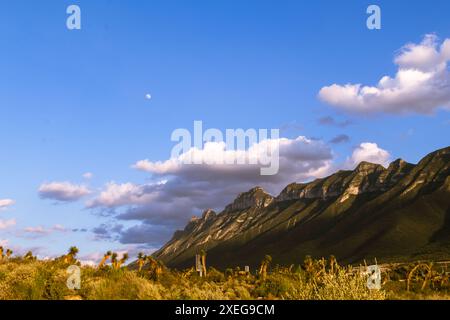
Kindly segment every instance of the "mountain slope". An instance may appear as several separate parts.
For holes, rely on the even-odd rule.
[[[450,147],[430,153],[415,166],[400,159],[392,162],[387,169],[379,165],[363,162],[353,171],[340,171],[328,177],[303,184],[290,184],[275,198],[258,187],[241,194],[219,214],[207,209],[200,218],[193,218],[183,231],[177,231],[169,242],[154,255],[169,266],[182,268],[192,266],[194,255],[202,249],[208,251],[208,264],[220,267],[244,265],[256,266],[265,254],[272,255],[275,263],[284,264],[299,263],[308,255],[320,257],[335,254],[341,261],[351,263],[360,261],[365,258],[377,257],[379,261],[394,259],[410,259],[423,257],[450,258]]]

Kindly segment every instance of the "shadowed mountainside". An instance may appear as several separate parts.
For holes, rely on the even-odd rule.
[[[316,257],[334,255],[343,262],[352,263],[375,257],[380,261],[423,259],[450,259],[450,146],[429,154],[415,166],[400,159],[393,162],[386,168],[376,164],[361,162],[354,171],[339,171],[328,177],[303,184],[291,183],[275,198],[258,187],[241,194],[219,214],[207,209],[200,218],[193,218],[182,231],[177,231],[169,242],[153,255],[171,267],[183,268],[192,266],[195,254],[203,250],[208,251],[208,264],[222,268],[247,265],[256,266],[265,254],[273,255],[274,263],[283,264],[300,263],[307,254]]]

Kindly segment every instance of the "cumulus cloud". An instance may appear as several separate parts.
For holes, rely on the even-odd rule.
[[[11,206],[15,204],[15,201],[11,199],[0,199],[0,212],[1,210],[5,210],[7,209]]]
[[[375,143],[363,142],[359,146],[355,148],[351,156],[347,161],[348,167],[353,167],[357,166],[360,162],[364,161],[384,165],[382,166],[386,167],[390,164],[391,156],[389,152],[381,148]]]
[[[217,178],[221,180],[243,180],[251,182],[268,181],[273,182],[285,180],[287,174],[296,179],[303,179],[316,176],[316,170],[324,167],[332,158],[331,151],[327,145],[321,141],[309,139],[303,136],[299,136],[295,139],[282,138],[278,139],[267,139],[254,144],[245,150],[228,150],[224,142],[207,142],[203,149],[191,148],[177,157],[161,162],[152,162],[148,160],[138,161],[133,167],[139,170],[162,176],[169,176],[174,175],[189,178],[194,178],[200,173],[205,174],[211,178]],[[264,159],[267,155],[267,150],[271,150],[273,154],[278,154],[280,171],[275,175],[267,177],[261,177],[260,170],[269,159]],[[190,163],[199,163],[198,165]]]
[[[345,111],[360,113],[370,113],[381,112],[398,114],[403,113],[412,113],[429,114],[439,108],[450,108],[450,73],[447,65],[450,60],[450,38],[440,43],[435,35],[425,35],[422,42],[418,44],[411,43],[404,46],[393,60],[399,69],[394,77],[386,76],[382,77],[376,86],[365,86],[361,84],[347,84],[343,85],[335,84],[322,88],[319,93],[320,99],[327,103]]]
[[[123,227],[119,229],[113,225],[103,225],[95,229],[94,233],[100,239],[111,238],[111,234],[115,234],[114,238],[125,244],[138,243],[156,246],[169,239],[174,230],[184,226],[193,215],[197,215],[207,208],[212,208],[219,211],[236,197],[239,192],[246,191],[257,185],[264,187],[269,192],[277,194],[288,184],[295,181],[304,181],[327,175],[332,168],[333,155],[329,146],[322,141],[310,139],[301,136],[295,139],[279,139],[276,143],[278,147],[280,169],[277,175],[265,176],[260,174],[260,165],[242,164],[215,164],[215,160],[227,159],[231,160],[246,159],[259,156],[260,149],[266,144],[274,143],[271,139],[265,140],[244,150],[230,151],[220,142],[207,143],[202,150],[193,148],[175,158],[157,162],[146,160],[139,161],[132,167],[150,174],[154,182],[145,184],[125,183],[120,184],[112,182],[106,185],[99,195],[87,202],[87,207],[99,209],[114,214],[115,218],[124,221],[138,221],[142,224],[129,228]],[[185,159],[190,156],[197,157],[204,164],[186,164]]]
[[[149,190],[154,186],[162,185],[164,182],[157,183],[153,185],[140,185],[129,183],[118,184],[114,182],[109,182],[105,187],[98,197],[87,202],[87,207],[91,208],[98,207],[102,207],[113,208],[128,205],[132,205],[148,203],[157,195]]]
[[[73,202],[78,200],[91,193],[91,192],[86,186],[82,185],[78,185],[67,182],[53,182],[49,183],[45,183],[40,186],[38,191],[39,195],[42,199],[50,199],[62,202]]]
[[[228,204],[234,200],[239,192],[246,191],[258,185],[276,196],[288,183],[309,181],[315,178],[323,177],[343,167],[353,167],[363,160],[387,165],[391,155],[374,143],[362,143],[354,149],[353,153],[344,164],[335,164],[331,147],[322,141],[299,137],[295,139],[281,139],[279,144],[280,166],[279,174],[272,176],[261,176],[258,165],[224,165],[214,164],[214,159],[226,157],[248,156],[256,152],[250,148],[229,154],[219,142],[206,144],[202,150],[190,150],[180,156],[163,161],[155,162],[147,160],[138,161],[133,167],[150,174],[153,182],[141,184],[108,182],[101,192],[87,203],[87,207],[103,210],[112,217],[112,222],[103,224],[92,230],[97,240],[115,241],[129,245],[138,245],[155,248],[168,241],[175,230],[183,228],[193,215],[198,215],[207,208],[211,208],[219,212]],[[194,153],[203,160],[208,159],[210,164],[185,164],[183,160],[187,153]],[[343,141],[349,137],[336,137]]]
[[[16,221],[15,219],[12,219],[8,220],[0,220],[0,230],[4,230],[14,226],[16,225]]]

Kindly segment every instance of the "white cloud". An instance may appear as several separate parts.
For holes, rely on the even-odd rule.
[[[91,260],[79,260],[81,265],[81,266],[86,267],[94,267],[98,264],[95,261]]]
[[[4,230],[14,226],[16,225],[16,221],[15,219],[12,219],[8,220],[0,220],[0,230]]]
[[[27,233],[47,234],[49,232],[41,226],[37,226],[39,227],[28,227],[23,230]]]
[[[55,225],[51,228],[55,231],[63,232],[67,232],[69,230],[62,225],[58,224]]]
[[[53,182],[49,183],[45,183],[41,185],[38,191],[41,198],[46,199],[50,199],[59,201],[64,202],[71,202],[76,201],[87,195],[91,193],[91,192],[86,186],[82,185],[77,185],[67,182]]]
[[[87,206],[91,208],[96,207],[104,207],[111,208],[123,206],[128,205],[134,205],[147,203],[154,199],[155,195],[151,193],[146,192],[152,185],[140,185],[129,183],[118,184],[114,182],[109,182],[111,183],[106,184],[104,191],[101,192],[99,196],[92,200],[88,201]]]
[[[391,156],[389,152],[379,147],[376,143],[364,142],[359,145],[359,146],[355,148],[350,158],[348,159],[347,164],[349,167],[353,167],[357,166],[360,162],[364,161],[384,165],[382,166],[386,167],[390,164]]]
[[[11,206],[15,204],[15,201],[11,199],[0,199],[0,212],[1,210],[5,210],[7,209]]]
[[[274,176],[260,176],[259,166],[243,165],[209,165],[205,164],[193,165],[184,164],[183,160],[186,154],[164,161],[154,162],[147,160],[139,161],[132,167],[151,174],[153,179],[158,182],[144,184],[126,183],[120,184],[113,182],[106,184],[103,191],[87,203],[87,207],[100,209],[113,216],[113,223],[102,225],[92,230],[99,240],[119,241],[124,244],[143,245],[149,247],[157,247],[169,240],[175,230],[184,227],[191,217],[210,207],[218,212],[234,200],[239,192],[246,191],[256,186],[260,186],[275,196],[288,184],[294,182],[305,182],[317,178],[326,176],[342,168],[353,168],[362,161],[387,165],[391,157],[388,151],[384,150],[375,143],[365,142],[358,145],[344,163],[335,164],[331,147],[322,141],[299,137],[295,139],[280,139],[280,172]],[[206,144],[203,150],[188,150],[194,152],[204,160],[229,156],[236,157],[240,155],[236,152],[226,154],[222,144]],[[246,157],[253,151],[241,151]],[[122,220],[124,224],[117,223],[118,220]],[[133,222],[140,222],[136,226]]]
[[[439,108],[450,108],[450,73],[447,66],[450,59],[450,39],[446,39],[439,45],[437,37],[433,35],[426,35],[420,44],[409,44],[403,47],[393,62],[399,67],[394,78],[383,76],[376,86],[364,86],[360,84],[349,84],[343,85],[335,84],[322,88],[319,93],[319,97],[324,101],[345,111],[360,113],[373,113],[377,112],[394,113],[414,113],[429,114]]]
[[[31,227],[27,227],[23,229],[24,233],[29,234],[33,236],[43,236],[51,234],[55,232],[68,232],[69,230],[63,226],[58,224],[52,227],[46,228],[42,226]]]
[[[146,160],[138,161],[133,167],[139,170],[146,171],[161,179],[166,179],[167,186],[158,188],[154,186],[150,189],[160,192],[171,187],[174,179],[179,179],[188,184],[192,184],[198,189],[205,186],[225,183],[233,186],[237,189],[245,190],[247,185],[259,184],[265,186],[269,191],[276,192],[288,182],[308,180],[326,174],[331,165],[332,157],[331,149],[322,141],[309,139],[300,135],[295,139],[289,139],[285,138],[264,140],[251,146],[245,150],[227,150],[224,142],[212,142],[206,143],[203,149],[192,148],[177,157],[165,161],[153,162]],[[261,163],[265,153],[270,149],[278,148],[279,160],[279,173],[272,176],[264,176],[260,174],[261,164],[249,164],[249,159],[253,159],[257,163]],[[188,164],[190,159],[198,159],[200,164]],[[237,164],[239,159],[244,159],[246,164]]]
[[[148,160],[141,160],[132,166],[136,169],[163,176],[171,175],[184,176],[189,176],[203,172],[221,179],[251,180],[255,182],[267,180],[272,181],[282,181],[287,174],[292,179],[307,179],[317,176],[317,169],[328,166],[326,160],[331,160],[331,152],[328,146],[321,141],[308,139],[302,135],[293,140],[285,138],[264,140],[254,144],[245,150],[227,150],[225,142],[207,142],[203,149],[193,148],[175,158],[164,161],[153,162]],[[265,166],[271,159],[267,155],[268,150],[274,151],[278,148],[280,172],[272,177],[260,177],[260,168]],[[194,161],[199,165],[188,164]],[[241,165],[237,163],[246,163]],[[295,166],[297,170],[293,170]]]
[[[145,184],[123,183],[109,183],[99,195],[87,203],[87,207],[103,209],[120,220],[139,221],[143,224],[132,227],[103,226],[94,232],[101,237],[105,234],[124,243],[143,243],[155,247],[169,239],[173,231],[177,228],[183,227],[190,218],[208,208],[219,210],[235,199],[239,192],[247,191],[257,185],[264,187],[267,191],[277,195],[290,182],[309,180],[318,177],[326,176],[332,168],[333,155],[328,145],[322,141],[314,140],[303,137],[292,139],[280,139],[279,144],[280,167],[279,174],[272,176],[261,176],[259,165],[250,165],[184,164],[185,157],[194,154],[206,162],[213,163],[215,159],[226,157],[232,158],[258,156],[258,147],[274,141],[267,141],[246,150],[236,151],[226,151],[222,143],[207,143],[202,150],[192,149],[176,158],[155,162],[145,160],[135,163],[134,168],[150,173],[155,182]]]

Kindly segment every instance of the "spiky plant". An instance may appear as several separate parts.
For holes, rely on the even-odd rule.
[[[69,251],[69,255],[73,256],[74,257],[79,253],[79,249],[75,246],[71,246],[73,247],[70,247]]]
[[[67,263],[73,263],[77,260],[75,258],[79,251],[79,249],[75,246],[73,246],[69,248],[68,254],[64,256],[64,262]]]
[[[117,264],[118,262],[117,257],[118,259],[118,254],[115,252],[113,252],[111,256],[111,262],[113,269],[117,269]]]
[[[117,265],[117,269],[120,269],[123,264],[129,259],[129,257],[128,253],[124,253],[122,257],[118,262]]]
[[[34,258],[32,251],[28,251],[23,257],[23,259],[28,260],[35,260],[35,256]]]
[[[103,268],[108,260],[109,260],[112,254],[112,252],[111,251],[107,251],[100,262],[98,266],[99,269]]]
[[[259,274],[262,280],[265,280],[267,276],[267,269],[270,264],[272,260],[272,258],[270,255],[266,255],[262,261],[261,264],[259,272]]]
[[[164,268],[164,266],[162,263],[151,256],[147,256],[146,259],[146,260],[149,264],[149,277],[152,279],[157,280],[163,272]]]
[[[146,261],[146,256],[141,252],[139,252],[137,258],[138,258],[137,262],[139,270],[139,272],[141,272],[144,265],[145,265]]]

